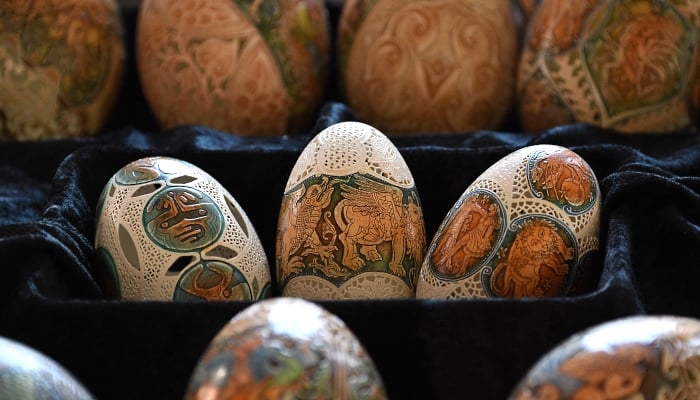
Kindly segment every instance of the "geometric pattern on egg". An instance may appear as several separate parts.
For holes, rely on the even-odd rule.
[[[130,300],[256,300],[269,296],[271,287],[269,267],[262,245],[248,217],[233,197],[211,176],[199,168],[185,161],[167,157],[148,157],[134,161],[118,171],[105,186],[98,203],[95,248],[98,255],[95,272],[107,296]]]
[[[665,315],[655,316],[636,316],[617,319],[600,324],[573,335],[542,356],[532,367],[507,399],[513,400],[556,399],[563,400],[588,399],[700,399],[700,386],[696,377],[700,374],[700,322],[696,319]]]
[[[386,396],[382,379],[370,356],[354,334],[341,319],[315,304],[299,298],[279,297],[255,303],[238,314],[227,323],[213,339],[195,367],[186,390],[185,399],[355,399],[384,400]]]
[[[571,150],[556,145],[536,145],[523,148],[506,156],[489,168],[468,187],[448,213],[433,238],[420,271],[417,286],[417,297],[459,298],[488,297],[547,297],[564,295],[571,290],[585,262],[599,248],[600,190],[594,173],[585,161]]]
[[[290,175],[283,198],[278,225],[276,254],[278,283],[283,295],[317,299],[381,298],[405,298],[414,296],[417,273],[425,253],[425,231],[421,204],[411,173],[399,152],[384,134],[369,125],[357,122],[342,122],[329,127],[314,137],[301,154]]]

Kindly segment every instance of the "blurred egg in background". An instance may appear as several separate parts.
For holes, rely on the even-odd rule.
[[[361,120],[388,134],[418,134],[428,132],[465,132],[482,129],[495,129],[501,126],[511,108],[514,95],[518,40],[510,0],[381,0],[375,1],[349,0],[344,3],[338,29],[337,55],[340,83],[345,99]]]
[[[628,133],[680,131],[691,127],[698,104],[697,62],[698,26],[700,22],[700,3],[689,1],[641,0],[542,0],[532,17],[519,65],[518,80],[518,98],[520,121],[524,131],[539,132],[556,126],[577,122],[583,122]]]
[[[123,30],[118,4],[113,0],[5,0],[0,3],[0,140],[34,140],[93,135],[99,130],[110,113],[119,94],[124,66],[125,48],[123,41]]]
[[[138,70],[145,96],[155,116],[163,128],[187,124],[203,125],[218,130],[243,135],[279,135],[304,131],[313,123],[323,97],[328,73],[330,28],[325,3],[321,0],[144,0],[141,4],[137,26],[136,51]]]

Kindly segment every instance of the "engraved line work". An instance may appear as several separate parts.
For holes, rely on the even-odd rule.
[[[541,153],[535,156],[536,160],[531,171],[532,182],[535,190],[541,193],[549,200],[560,204],[569,204],[573,206],[583,206],[594,202],[594,178],[588,167],[584,164],[583,160],[570,150],[560,150],[548,155]]]
[[[473,269],[492,250],[501,230],[502,218],[494,199],[487,195],[478,193],[466,199],[455,213],[440,237],[432,256],[432,264],[439,274],[453,278],[461,277]]]

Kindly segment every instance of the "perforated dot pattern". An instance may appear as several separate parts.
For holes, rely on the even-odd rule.
[[[343,122],[334,125],[324,130],[314,137],[301,153],[290,175],[285,191],[289,191],[311,176],[320,175],[344,176],[356,173],[368,174],[401,187],[409,188],[414,186],[414,181],[409,169],[399,151],[383,133],[368,125],[357,122]]]
[[[123,299],[171,300],[173,296],[177,282],[186,270],[204,260],[223,260],[239,269],[250,283],[257,279],[259,291],[270,282],[270,274],[267,260],[258,236],[244,211],[231,195],[213,178],[202,170],[188,163],[182,162],[186,168],[184,170],[187,175],[197,179],[188,178],[186,186],[199,189],[213,199],[224,216],[225,228],[218,239],[204,248],[180,252],[170,251],[154,243],[146,233],[143,220],[143,211],[148,201],[156,192],[151,192],[138,196],[133,196],[143,185],[116,186],[112,196],[108,195],[98,219],[95,246],[107,249],[115,261]],[[125,254],[125,248],[119,237],[119,225],[123,226],[135,246],[139,265],[135,267],[130,265]],[[181,271],[168,272],[169,268],[181,257],[189,257],[188,265]],[[169,175],[163,171],[163,180],[158,182],[165,187],[173,178],[178,182],[179,171],[175,174]],[[226,204],[227,200],[238,212],[245,227],[241,226]],[[208,251],[218,247],[232,250],[215,252],[208,256]],[[169,166],[179,160],[164,158]],[[217,255],[236,254],[232,260]],[[254,298],[258,298],[261,293],[253,293]],[[114,181],[113,177],[108,184]]]

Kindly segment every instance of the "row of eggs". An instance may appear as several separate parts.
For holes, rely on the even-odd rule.
[[[541,0],[531,15],[526,11],[528,32],[520,43],[513,0],[382,0],[376,1],[346,0],[339,16],[335,57],[341,96],[362,120],[388,133],[463,132],[502,127],[516,97],[523,131],[536,132],[577,120],[626,132],[675,131],[690,127],[700,100],[700,80],[696,79],[699,3],[663,0],[589,0],[571,3],[565,0]],[[264,1],[202,0],[144,0],[139,7],[135,53],[141,87],[154,115],[163,128],[192,123],[242,135],[278,135],[306,131],[328,91],[332,33],[324,0],[268,0]],[[33,0],[0,3],[0,110],[3,116],[0,135],[5,138],[28,139],[95,134],[109,115],[119,93],[126,56],[118,5],[115,0],[68,0],[56,3]],[[535,1],[519,0],[524,9],[534,9]]]
[[[528,146],[511,153],[487,169],[464,192],[449,211],[428,247],[421,203],[412,174],[396,146],[378,129],[360,122],[341,122],[324,129],[305,146],[291,172],[281,200],[276,241],[276,280],[282,295],[311,299],[426,298],[531,297],[558,296],[590,290],[592,283],[587,281],[599,243],[601,193],[594,172],[584,160],[569,149],[553,145]],[[165,157],[148,157],[134,161],[115,173],[105,186],[98,201],[95,240],[97,259],[95,273],[109,297],[125,299],[180,300],[258,300],[272,295],[271,274],[265,252],[251,221],[232,195],[210,175],[186,161]]]
[[[217,333],[195,366],[188,383],[184,399],[216,399],[220,400],[312,398],[317,399],[386,399],[387,395],[382,378],[373,361],[358,339],[339,318],[314,303],[295,298],[277,298],[256,303],[235,316]],[[512,400],[559,399],[630,399],[634,398],[697,399],[700,395],[700,386],[697,377],[700,372],[700,320],[674,316],[635,316],[605,322],[578,333],[556,346],[533,365],[508,398]],[[66,369],[41,353],[20,343],[0,337],[0,398],[25,399],[43,398],[92,400],[92,395]]]

